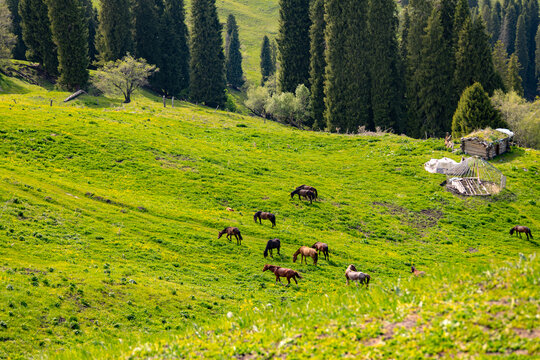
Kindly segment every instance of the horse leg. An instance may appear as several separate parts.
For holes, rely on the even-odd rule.
[[[286,286],[287,288],[289,286],[291,282],[290,281],[290,277],[287,277],[288,283]]]
[[[298,286],[298,283],[294,275],[292,278],[295,282]]]

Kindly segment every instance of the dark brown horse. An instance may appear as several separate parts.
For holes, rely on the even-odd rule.
[[[290,193],[292,199],[293,197],[294,199],[294,195],[298,195],[298,196],[300,200],[302,196],[303,197],[310,200],[310,204],[315,198],[316,200],[316,196],[314,192],[310,190],[301,189],[297,189]]]
[[[272,226],[273,228],[276,224],[276,218],[274,214],[267,212],[265,212],[259,211],[254,214],[254,220],[256,223],[258,218],[260,224],[261,223],[262,225],[262,220],[260,219],[270,220],[272,224]]]
[[[312,247],[312,248],[317,250],[319,257],[322,250],[325,260],[329,260],[329,254],[328,245],[325,243],[320,242],[316,242]]]
[[[235,227],[227,227],[218,234],[218,240],[224,233],[230,242],[233,235],[234,236],[235,236],[237,240],[237,245],[241,245],[241,241],[243,240],[239,229]]]
[[[298,272],[291,269],[285,268],[284,268],[277,266],[266,264],[263,269],[263,273],[264,272],[268,270],[272,271],[276,276],[276,285],[278,281],[281,283],[280,277],[284,277],[287,278],[288,282],[289,283],[285,286],[289,286],[291,282],[290,280],[291,278],[296,282],[294,283],[298,284],[296,278],[302,279],[302,278]]]
[[[510,235],[512,235],[515,231],[519,236],[521,239],[521,233],[525,233],[527,237],[527,240],[529,240],[529,235],[532,240],[533,238],[531,231],[528,227],[524,226],[518,226],[520,225],[513,227],[510,231]]]
[[[267,242],[267,245],[264,251],[264,255],[265,259],[268,255],[269,252],[270,254],[270,255],[273,259],[273,249],[277,249],[277,252],[279,256],[280,254],[280,240],[278,239],[272,239]]]
[[[318,198],[318,194],[317,189],[311,186],[306,185],[302,185],[298,187],[294,190],[308,190],[312,191],[315,195],[315,198]]]

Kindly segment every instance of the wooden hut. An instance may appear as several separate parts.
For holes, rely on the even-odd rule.
[[[510,149],[510,141],[513,136],[512,132],[506,129],[494,129],[487,128],[487,129],[476,131],[462,138],[461,139],[461,149],[463,152],[472,156],[478,156],[485,159],[490,159],[506,152]]]

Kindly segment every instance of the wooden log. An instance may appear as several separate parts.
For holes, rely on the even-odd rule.
[[[87,93],[83,90],[79,90],[69,96],[65,99],[64,98],[63,102],[67,102],[72,100],[83,94],[85,94]]]

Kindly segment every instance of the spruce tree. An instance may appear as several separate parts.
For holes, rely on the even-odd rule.
[[[228,44],[228,48],[226,48],[226,73],[227,83],[232,87],[239,90],[245,82],[242,67],[242,55],[240,51],[239,29],[234,16],[231,14],[227,23],[227,32],[229,40]]]
[[[51,76],[58,76],[58,66],[57,49],[55,43],[53,42],[48,12],[48,8],[44,0],[21,0],[19,3],[19,13],[21,17],[21,23],[23,39],[27,48],[26,59],[38,62],[42,65],[44,70]]]
[[[528,45],[527,32],[526,15],[522,13],[518,19],[516,32],[516,36],[515,47],[516,51],[517,59],[520,65],[520,70],[519,74],[522,79],[524,85],[525,85],[529,68],[529,62]],[[525,86],[522,87],[526,90],[528,88]],[[525,96],[529,95],[526,91]]]
[[[163,12],[161,24],[159,56],[158,66],[160,70],[154,77],[154,86],[158,88],[164,95],[171,96],[178,96],[187,97],[189,86],[189,35],[185,20],[184,0],[163,0]]]
[[[130,9],[130,0],[100,0],[98,33],[97,38],[97,47],[100,61],[112,61],[123,58],[126,54],[134,51],[134,46],[132,32],[133,27]]]
[[[443,36],[443,30],[440,13],[437,8],[434,8],[428,22],[426,29],[426,34],[422,37],[423,44],[420,63],[418,73],[420,87],[418,96],[421,110],[424,117],[422,125],[422,132],[430,136],[443,136],[445,132],[450,130],[451,126],[451,120],[455,107],[455,103],[453,97],[453,88],[448,85],[452,83],[452,74],[449,74],[448,69],[451,68],[451,60],[453,56],[453,49],[448,46]]]
[[[393,0],[371,0],[369,6],[368,19],[370,35],[371,62],[370,66],[371,90],[371,102],[374,126],[386,129],[403,130],[404,126],[400,123],[403,100],[403,84],[397,37],[398,24],[396,4]]]
[[[511,1],[505,10],[505,14],[502,25],[499,37],[499,41],[500,39],[506,47],[507,53],[512,54],[514,53],[515,49],[516,30],[517,20],[516,6]]]
[[[467,0],[457,0],[453,28],[453,37],[454,45],[457,49],[460,34],[464,26],[467,22],[471,20],[470,12]],[[462,94],[460,92],[458,96]]]
[[[324,17],[325,13],[324,6],[325,0],[313,0],[311,8],[311,21],[312,23],[310,31],[311,47],[311,60],[310,73],[311,95],[312,117],[315,123],[314,124],[309,121],[306,125],[316,128],[320,128],[324,123],[323,119],[325,106],[324,101],[324,92],[325,70],[326,65],[325,54],[326,43],[324,35],[326,24]]]
[[[16,37],[16,42],[14,47],[12,51],[12,55],[14,59],[21,60],[26,60],[26,53],[27,49],[22,37],[21,18],[18,10],[19,4],[19,0],[7,0],[7,4],[9,9],[12,16],[12,32]]]
[[[225,57],[229,56],[227,55],[229,47],[230,40],[232,33],[235,28],[238,29],[238,26],[235,18],[233,14],[229,14],[226,25],[225,44]]]
[[[86,19],[88,26],[88,56],[91,65],[97,58],[96,39],[97,28],[98,24],[98,14],[97,10],[93,5],[91,0],[82,0],[82,4],[84,9]]]
[[[501,79],[502,77],[505,87],[505,88],[509,88],[506,75],[508,70],[508,56],[505,45],[501,41],[497,41],[495,45],[492,53],[492,57],[495,71]]]
[[[535,38],[536,45],[535,58],[535,74],[537,81],[537,91],[538,89],[538,82],[540,79],[540,26],[539,24],[538,29]]]
[[[464,91],[461,97],[456,111],[453,117],[452,124],[452,136],[456,139],[468,134],[474,130],[481,129],[488,127],[495,128],[503,125],[500,114],[493,106],[487,94],[482,87],[480,83],[475,83]]]
[[[270,42],[267,36],[264,36],[262,45],[261,50],[261,56],[260,54],[261,61],[260,63],[262,79],[261,84],[263,86],[270,76],[274,74],[275,70],[272,60],[272,51],[270,46]]]
[[[149,64],[159,64],[159,54],[160,56],[159,46],[161,41],[160,36],[160,22],[159,18],[158,7],[156,4],[156,0],[133,0],[133,8],[132,12],[133,22],[133,38],[135,46],[135,56],[138,58],[145,58]]]
[[[305,84],[309,89],[310,55],[310,44],[309,31],[311,23],[310,18],[310,0],[280,0],[280,13],[278,39],[280,70],[279,68],[278,79],[279,87],[282,92],[294,92],[299,84]]]
[[[192,25],[190,57],[190,96],[192,101],[204,104],[211,107],[224,107],[226,99],[225,58],[223,48],[223,42],[221,34],[222,28],[217,15],[215,0],[192,0]]]
[[[53,40],[57,47],[60,78],[59,76],[58,82],[70,90],[76,90],[86,86],[89,77],[88,68],[89,63],[88,54],[88,24],[85,15],[85,10],[79,0],[47,0],[49,17],[51,22],[51,29]]]
[[[491,12],[491,22],[490,20],[491,27],[489,30],[491,34],[491,44],[494,45],[499,39],[502,23],[502,10],[500,2],[496,2],[493,7],[492,11]]]
[[[508,63],[508,67],[506,77],[506,83],[509,91],[515,91],[518,95],[523,96],[524,94],[522,83],[522,79],[519,74],[521,66],[518,61],[517,55],[515,53],[510,56]]]
[[[524,87],[525,97],[533,100],[537,93],[537,89],[536,87],[537,83],[535,70],[536,54],[536,43],[535,39],[538,26],[540,22],[539,17],[539,9],[538,0],[527,0],[524,6],[523,14],[524,12],[527,16],[527,41],[528,63],[527,69],[524,80]]]
[[[327,65],[326,70],[325,97],[326,106],[325,115],[328,127],[331,131],[354,132],[361,126],[372,127],[371,110],[369,66],[370,66],[369,33],[367,29],[367,20],[368,0],[328,0],[325,5],[326,15],[326,41],[327,45],[326,58]]]

